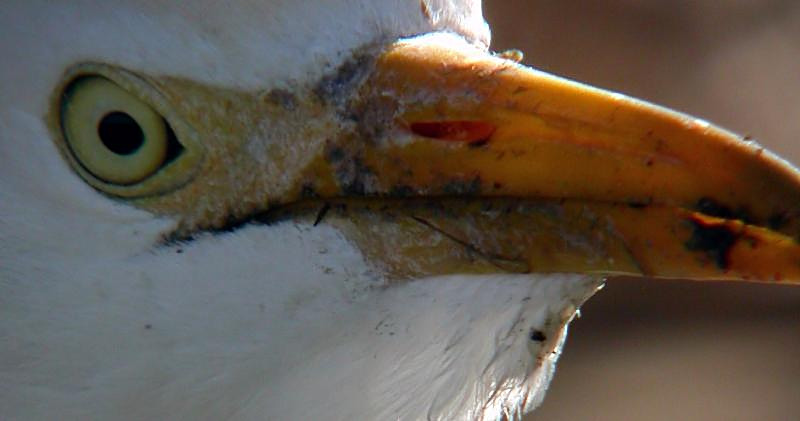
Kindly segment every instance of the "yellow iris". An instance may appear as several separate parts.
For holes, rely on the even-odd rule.
[[[129,185],[142,181],[160,169],[167,159],[169,130],[163,117],[150,106],[106,78],[94,76],[78,79],[67,90],[62,106],[61,125],[68,145],[78,162],[89,172],[98,178],[112,184]]]

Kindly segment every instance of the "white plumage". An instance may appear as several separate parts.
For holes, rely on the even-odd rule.
[[[750,141],[694,118],[636,100],[547,75],[488,52],[489,33],[477,1],[252,1],[169,4],[134,0],[114,4],[86,0],[60,4],[33,1],[0,6],[0,83],[0,401],[0,419],[514,419],[541,403],[568,326],[579,305],[601,286],[603,273],[795,283],[799,277],[800,175],[794,167]]]
[[[581,276],[447,276],[388,286],[380,270],[366,262],[358,250],[332,226],[289,221],[271,225],[248,225],[227,234],[198,233],[189,243],[160,244],[160,240],[177,222],[105,196],[83,182],[57,152],[45,121],[55,85],[67,67],[82,61],[103,62],[155,75],[165,75],[244,90],[291,89],[313,83],[348,57],[349,51],[366,43],[387,41],[434,31],[451,31],[485,50],[489,36],[477,2],[265,1],[181,3],[76,1],[67,3],[19,2],[0,5],[0,53],[4,58],[0,104],[0,258],[0,416],[4,419],[498,419],[504,414],[514,417],[540,402],[563,340],[563,329],[580,303],[598,287],[599,281]],[[535,330],[547,339],[528,339]]]

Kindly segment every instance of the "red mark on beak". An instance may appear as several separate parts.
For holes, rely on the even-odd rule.
[[[489,123],[478,121],[443,121],[439,122],[417,122],[409,124],[412,132],[420,136],[446,141],[461,142],[472,144],[483,144],[488,142],[496,127]]]

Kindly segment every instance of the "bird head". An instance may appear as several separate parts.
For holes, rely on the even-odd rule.
[[[161,4],[142,1],[8,4],[0,22],[6,65],[2,67],[0,231],[1,375],[5,379],[0,400],[20,416],[89,415],[321,418],[410,418],[499,417],[534,407],[542,399],[570,319],[609,274],[775,282],[800,279],[800,179],[796,170],[757,144],[700,120],[621,95],[555,77],[518,64],[514,54],[491,54],[479,2],[338,1]]]

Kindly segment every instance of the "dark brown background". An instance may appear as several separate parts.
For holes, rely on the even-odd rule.
[[[681,419],[710,420],[800,420],[800,287],[616,279],[583,307],[583,317],[573,323],[559,367],[545,403],[529,420],[672,420]],[[526,53],[525,62],[554,73],[649,100],[699,116],[740,133],[753,135],[763,144],[794,163],[800,163],[800,2],[792,0],[711,0],[683,1],[636,0],[574,1],[541,0],[485,0],[484,11],[493,31],[493,49],[519,48]]]

